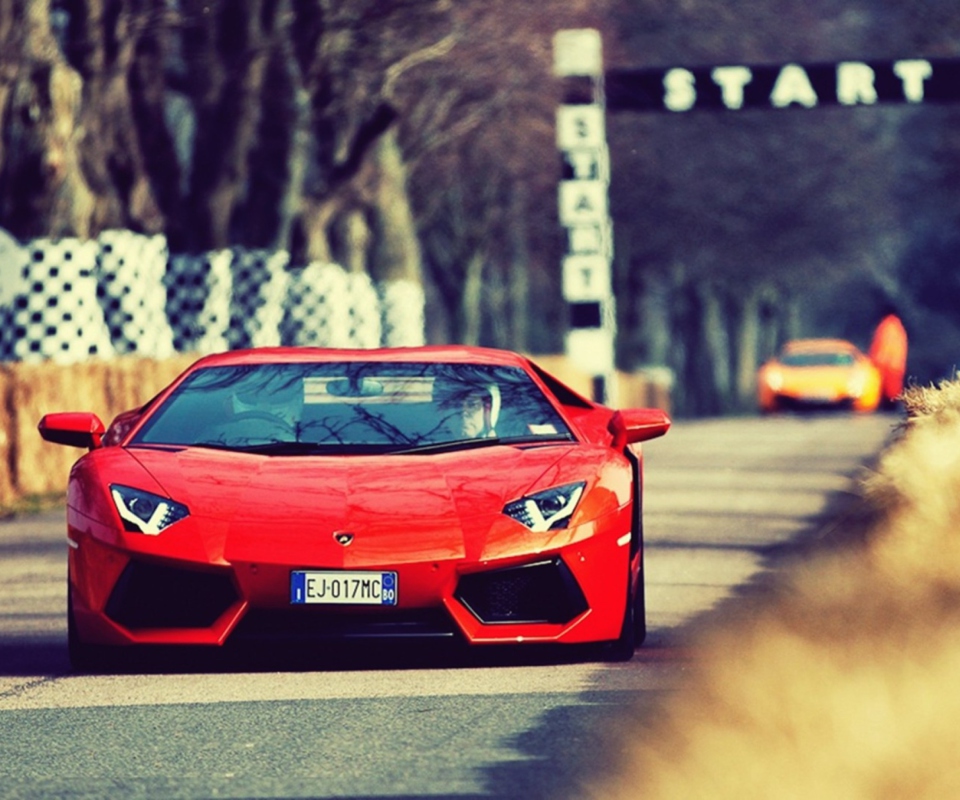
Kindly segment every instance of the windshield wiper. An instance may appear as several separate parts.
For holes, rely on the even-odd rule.
[[[547,445],[575,441],[570,434],[546,435],[530,435],[507,437],[472,438],[430,443],[412,446],[400,446],[385,444],[359,444],[334,442],[328,443],[285,441],[266,442],[254,444],[229,444],[221,442],[197,442],[188,446],[236,452],[273,456],[321,455],[393,455],[432,454],[476,449],[499,445]]]
[[[400,455],[438,453],[475,449],[497,445],[552,444],[575,441],[570,434],[546,435],[533,435],[460,439],[456,440],[425,444],[413,447],[388,451],[390,455]]]
[[[199,442],[190,442],[181,446],[186,447],[195,447],[219,450],[227,450],[227,451],[236,449],[235,447],[222,442],[206,441]]]
[[[275,441],[252,444],[239,444],[231,445],[213,442],[204,442],[196,443],[192,446],[250,454],[273,456],[330,455],[374,455],[390,452],[391,445],[379,444],[357,444],[337,442],[315,442]]]
[[[313,442],[303,442],[283,441],[263,442],[255,444],[233,444],[224,442],[203,441],[192,443],[188,446],[227,451],[276,455],[292,455],[313,453],[324,446]]]
[[[265,443],[242,445],[233,449],[241,452],[268,455],[295,455],[314,454],[323,449],[324,446],[314,442],[276,441]]]

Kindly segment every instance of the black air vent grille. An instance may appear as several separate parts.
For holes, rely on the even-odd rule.
[[[588,606],[584,596],[568,567],[558,558],[511,568],[465,575],[460,578],[455,596],[465,606],[483,623],[545,623],[564,624],[587,610]]]
[[[212,625],[239,597],[228,574],[187,570],[145,562],[131,561],[120,576],[112,592],[106,607],[106,614],[117,623],[129,629],[173,628],[206,628]]]

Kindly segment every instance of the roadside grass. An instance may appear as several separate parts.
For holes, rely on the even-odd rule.
[[[717,630],[700,634],[683,688],[666,696],[652,712],[647,704],[610,744],[623,754],[615,774],[582,788],[581,796],[651,800],[687,798],[757,798],[838,800],[960,797],[960,585],[960,382],[946,382],[935,387],[910,387],[902,397],[907,414],[896,438],[860,480],[859,498],[831,529],[828,544],[788,567],[773,588],[748,611]]]
[[[66,495],[62,492],[45,494],[36,494],[14,499],[7,503],[0,503],[0,520],[48,511],[63,507],[66,502]]]

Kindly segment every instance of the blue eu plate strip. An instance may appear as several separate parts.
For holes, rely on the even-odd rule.
[[[291,603],[296,604],[300,604],[305,603],[306,574],[302,572],[293,572],[291,576]]]

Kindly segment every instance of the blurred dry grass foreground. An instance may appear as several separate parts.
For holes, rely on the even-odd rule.
[[[615,743],[622,754],[621,768],[614,777],[590,786],[585,793],[597,798],[641,798],[651,800],[760,798],[838,800],[960,797],[960,418],[960,382],[952,381],[933,387],[910,387],[903,396],[907,413],[898,435],[862,479],[859,501],[824,538],[826,546],[786,570],[785,578],[757,608],[703,637],[688,685],[664,699],[651,717],[648,708]]]

